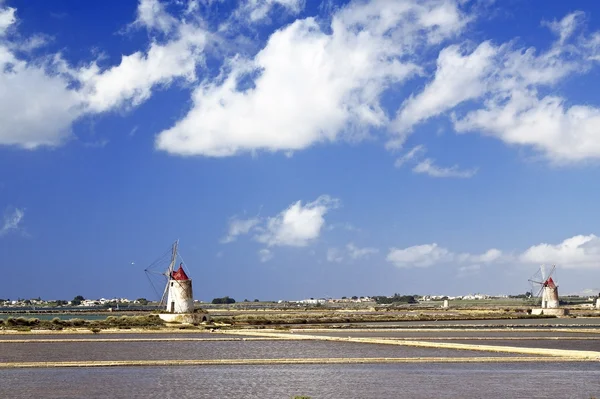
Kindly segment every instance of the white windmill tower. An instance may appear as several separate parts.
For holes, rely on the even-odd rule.
[[[203,321],[208,321],[207,314],[202,314],[196,315],[195,313],[205,313],[201,311],[197,312],[194,308],[194,303],[192,285],[192,281],[186,272],[183,267],[183,262],[180,263],[178,269],[174,270],[178,259],[178,246],[179,242],[178,240],[173,243],[170,253],[170,261],[166,270],[161,273],[155,272],[151,269],[166,261],[166,253],[145,271],[149,274],[160,274],[166,278],[166,282],[160,302],[160,307],[169,313],[160,314],[159,316],[166,321],[190,322]]]
[[[540,309],[533,309],[532,314],[560,315],[564,315],[569,312],[565,309],[559,309],[558,285],[557,285],[552,277],[556,269],[554,264],[549,271],[548,271],[543,264],[538,271],[528,280],[531,285],[531,292],[533,297],[541,298],[541,304]]]
[[[193,301],[192,281],[187,275],[183,268],[183,263],[180,263],[179,267],[175,272],[174,267],[177,260],[178,240],[172,245],[172,255],[170,263],[166,273],[167,279],[167,284],[163,296],[167,295],[166,306],[166,311],[172,313],[193,313],[194,308]]]

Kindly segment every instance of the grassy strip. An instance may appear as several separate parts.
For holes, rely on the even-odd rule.
[[[236,338],[174,338],[171,337],[167,338],[87,338],[65,339],[10,339],[0,340],[0,343],[5,344],[40,343],[70,343],[93,342],[193,342],[216,341],[272,341],[285,340],[282,338],[260,337]]]
[[[10,362],[0,363],[0,369],[17,368],[46,368],[77,367],[127,367],[170,366],[205,366],[228,365],[271,365],[304,364],[365,364],[398,363],[497,363],[530,362],[557,362],[556,358],[542,357],[518,357],[425,357],[403,358],[305,358],[283,359],[212,359],[190,360],[135,360],[113,361],[74,361],[52,362]],[[575,362],[590,361],[579,357],[565,357],[558,360],[562,362]]]
[[[68,328],[87,328],[94,332],[111,328],[127,329],[136,328],[159,328],[165,326],[165,322],[156,315],[144,315],[142,316],[123,316],[117,317],[113,316],[109,316],[104,320],[86,320],[77,318],[68,320],[63,320],[59,318],[55,318],[51,320],[42,320],[35,318],[30,318],[20,317],[16,318],[10,317],[5,320],[0,320],[0,329],[9,330],[25,331],[38,330],[50,330],[59,331]]]

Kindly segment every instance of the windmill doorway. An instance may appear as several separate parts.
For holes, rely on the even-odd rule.
[[[176,302],[172,301],[170,307],[170,312],[173,313],[175,312],[175,303]]]

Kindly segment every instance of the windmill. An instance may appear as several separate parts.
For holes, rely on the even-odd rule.
[[[559,307],[558,287],[552,278],[556,268],[554,264],[549,271],[549,272],[543,264],[538,271],[528,280],[531,285],[531,294],[537,298],[541,296],[541,309],[553,309]]]
[[[180,263],[179,268],[175,271],[175,265],[178,259],[178,240],[173,243],[170,250],[162,255],[145,270],[147,276],[158,298],[159,295],[157,285],[165,285],[161,296],[160,297],[160,307],[171,313],[194,313],[192,281],[188,276],[183,267],[183,262]],[[169,260],[166,270],[162,271],[167,260]],[[162,283],[155,282],[157,275]]]

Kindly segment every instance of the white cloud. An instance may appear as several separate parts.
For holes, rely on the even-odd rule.
[[[584,17],[584,13],[580,11],[576,11],[570,14],[569,14],[559,21],[555,20],[550,22],[543,23],[548,26],[559,38],[559,44],[563,44],[574,32],[581,23],[581,21]]]
[[[531,247],[519,256],[519,260],[524,263],[535,264],[555,264],[561,268],[570,269],[600,269],[600,238],[592,234],[590,235],[578,235],[567,239],[556,245],[544,243],[537,245]]]
[[[0,237],[13,231],[20,230],[20,226],[25,214],[23,209],[16,208],[12,210],[6,210],[4,215],[2,227],[0,229]]]
[[[414,125],[427,119],[432,116],[438,115],[467,100],[480,97],[486,91],[486,82],[482,79],[488,74],[497,51],[489,42],[483,42],[470,54],[464,54],[464,50],[460,46],[452,45],[442,50],[439,54],[437,62],[437,69],[433,81],[429,83],[421,93],[406,100],[398,114],[397,118],[394,122],[396,130],[402,133],[409,131]]]
[[[411,163],[415,164],[412,170],[414,173],[423,174],[438,178],[469,178],[474,176],[477,172],[477,168],[469,169],[460,169],[458,165],[455,165],[451,167],[442,167],[435,165],[435,161],[431,158],[422,158],[427,149],[422,145],[417,145],[395,161],[395,167],[401,167],[407,163]]]
[[[266,262],[272,259],[274,256],[271,250],[265,248],[258,251],[259,258],[262,263]]]
[[[520,92],[514,91],[507,103],[489,103],[486,109],[477,110],[466,115],[463,119],[456,121],[455,128],[459,131],[482,131],[497,137],[509,144],[515,144],[529,146],[547,155],[553,162],[560,163],[579,161],[594,158],[600,158],[600,108],[584,105],[574,105],[568,108],[564,104],[565,100],[555,96],[547,96],[540,99],[534,92]]]
[[[395,128],[400,135],[391,143],[397,146],[415,124],[448,111],[469,100],[477,104],[475,109],[462,116],[453,116],[454,126],[458,132],[479,132],[497,137],[508,144],[528,146],[544,154],[554,162],[565,163],[600,157],[600,108],[589,105],[565,105],[566,100],[556,95],[539,96],[540,91],[554,86],[568,76],[585,72],[589,69],[598,52],[598,47],[595,43],[598,32],[588,37],[575,35],[583,18],[583,13],[577,12],[565,16],[562,20],[546,23],[558,37],[548,50],[538,54],[534,48],[517,48],[510,42],[497,47],[483,41],[471,54],[465,54],[459,46],[451,45],[439,53],[435,76],[422,92],[406,100],[395,121]],[[420,169],[425,172],[438,173],[425,162]]]
[[[477,263],[491,263],[503,259],[503,253],[499,250],[494,248],[489,250],[482,254],[476,255],[467,253],[459,254],[457,258],[460,262]]]
[[[453,254],[446,249],[438,246],[435,242],[432,244],[427,244],[414,246],[402,249],[395,248],[391,248],[387,256],[386,260],[392,263],[397,267],[401,268],[420,267],[422,268],[431,266],[437,263],[443,263],[452,260]]]
[[[89,66],[78,71],[78,77],[84,86],[83,91],[86,97],[86,104],[90,112],[99,113],[123,106],[137,106],[151,97],[153,88],[158,85],[164,87],[172,83],[175,79],[180,78],[188,82],[196,81],[196,66],[204,59],[203,50],[208,38],[206,32],[200,28],[185,23],[181,23],[176,34],[165,45],[153,41],[146,52],[136,52],[130,55],[123,56],[120,64],[102,71],[95,62]]]
[[[177,19],[168,14],[165,9],[163,3],[158,0],[140,0],[137,9],[137,18],[134,24],[142,25],[150,29],[155,29],[167,33],[173,29],[178,23]]]
[[[432,177],[443,178],[471,178],[477,173],[477,169],[461,169],[456,165],[449,167],[440,167],[434,164],[434,162],[431,158],[427,158],[416,165],[412,170],[416,173],[422,174],[426,174]]]
[[[341,251],[337,248],[329,248],[327,251],[326,258],[328,262],[332,262],[339,263],[343,261],[343,256],[342,251]]]
[[[305,247],[318,238],[325,227],[325,215],[331,210],[339,207],[339,200],[324,194],[315,200],[304,205],[301,201],[297,201],[275,216],[263,218],[238,219],[237,217],[232,217],[229,222],[228,233],[220,242],[229,243],[235,241],[239,236],[254,233],[254,239],[259,242],[265,244],[269,247],[280,246]]]
[[[235,218],[237,217],[232,217],[229,222],[228,235],[221,240],[222,243],[228,243],[232,242],[236,240],[238,236],[247,234],[260,223],[260,218],[240,219]]]
[[[353,1],[333,13],[329,27],[314,18],[300,19],[275,31],[260,51],[252,56],[230,55],[227,34],[206,31],[207,25],[198,20],[199,3],[191,0],[179,17],[167,13],[167,4],[156,0],[140,0],[132,26],[148,30],[150,40],[146,49],[123,55],[118,65],[102,65],[99,60],[71,66],[58,53],[36,58],[26,52],[45,44],[45,36],[36,33],[27,38],[12,34],[18,24],[16,9],[0,5],[0,88],[0,145],[13,145],[28,149],[61,145],[70,138],[73,124],[82,117],[138,106],[158,90],[180,82],[193,88],[190,112],[156,137],[156,148],[181,155],[228,156],[246,152],[277,151],[288,153],[317,144],[345,140],[361,140],[376,131],[390,129],[396,133],[388,144],[398,147],[417,124],[453,110],[452,119],[456,131],[485,133],[511,145],[528,146],[560,164],[600,158],[600,107],[592,104],[575,104],[555,93],[556,85],[569,76],[586,72],[600,59],[600,33],[581,34],[585,14],[576,11],[559,20],[543,23],[556,34],[556,41],[545,51],[517,47],[513,41],[498,45],[485,41],[477,45],[449,44],[438,53],[435,73],[420,93],[408,94],[399,109],[384,109],[380,98],[387,89],[400,87],[411,77],[425,74],[426,56],[444,40],[458,35],[473,17],[461,12],[462,1],[447,0],[415,1]],[[248,21],[260,22],[278,9],[295,15],[304,8],[303,0],[248,0],[237,10]],[[218,76],[206,74],[200,83],[196,72],[203,67],[205,48],[213,41],[228,49],[217,55],[225,59]],[[476,171],[435,166],[433,159],[424,159],[412,170],[438,177],[471,177]],[[398,166],[419,156],[417,147],[395,162]],[[455,110],[468,101],[469,112]],[[396,114],[390,122],[387,112]]]
[[[0,10],[0,36],[4,35],[10,26],[11,26],[16,22],[15,13],[16,9],[9,7],[4,8]],[[0,7],[2,4],[0,1]]]
[[[404,60],[420,46],[435,43],[462,30],[467,20],[453,1],[434,1],[426,3],[407,1],[400,2],[376,0],[369,2],[354,2],[334,14],[331,23],[331,33],[323,31],[314,18],[298,20],[272,34],[264,48],[252,59],[233,58],[229,61],[217,79],[204,81],[193,93],[193,106],[189,113],[171,128],[160,133],[155,144],[158,148],[175,154],[186,155],[227,156],[254,150],[283,151],[303,149],[316,143],[334,141],[345,135],[361,138],[370,127],[385,127],[389,121],[380,104],[380,96],[387,87],[404,81],[419,70],[419,66]]]
[[[414,147],[409,151],[395,161],[395,165],[396,167],[400,167],[406,163],[414,160],[417,159],[426,151],[424,146],[422,145],[418,145]]]
[[[307,246],[309,243],[318,238],[325,224],[324,216],[328,211],[337,207],[340,201],[324,194],[314,201],[302,206],[302,201],[298,201],[282,212],[278,216],[268,218],[261,232],[256,237],[257,241],[272,246],[293,246],[300,247]]]
[[[166,86],[178,78],[194,81],[196,65],[202,60],[202,51],[207,38],[205,32],[195,25],[180,22],[169,40],[162,44],[152,41],[148,51],[123,56],[120,65],[102,70],[95,61],[88,66],[76,69],[72,67],[58,54],[47,55],[41,58],[26,59],[19,54],[28,49],[43,44],[36,37],[20,40],[18,36],[5,38],[7,29],[16,23],[15,9],[0,6],[0,85],[3,89],[0,93],[0,145],[13,145],[32,150],[41,146],[59,146],[69,139],[73,123],[84,115],[104,112],[120,107],[137,106],[151,96],[153,87],[157,85]],[[165,28],[164,21],[169,17],[159,3],[143,0],[140,4],[141,19],[148,28]],[[159,8],[153,11],[153,20],[143,8],[149,4],[159,4]]]
[[[387,256],[387,261],[400,268],[425,267],[441,264],[457,265],[460,273],[475,272],[485,265],[497,264],[514,265],[520,267],[531,267],[531,265],[554,264],[561,269],[600,269],[600,237],[591,234],[573,236],[557,244],[543,243],[532,246],[522,252],[508,252],[493,248],[481,254],[461,253],[456,253],[435,243],[414,246],[402,249],[391,248]]]
[[[405,268],[418,267],[423,268],[432,266],[438,264],[450,263],[459,264],[466,264],[473,267],[475,263],[482,263],[487,264],[509,259],[508,255],[505,255],[500,251],[496,249],[491,249],[482,254],[459,253],[455,253],[435,243],[408,247],[403,249],[391,248],[387,256],[386,260],[391,263],[400,268]]]
[[[280,7],[290,14],[297,14],[304,8],[304,0],[248,0],[241,3],[243,4],[238,11],[238,14],[250,20],[250,22],[256,22],[264,20],[275,7]]]
[[[378,253],[380,251],[376,248],[370,247],[366,247],[360,248],[355,245],[352,243],[348,243],[346,246],[349,256],[353,259],[357,259],[365,257],[369,257],[370,255]]]
[[[69,88],[73,80],[68,75],[60,72],[61,59],[59,55],[42,59],[37,62],[27,62],[17,56],[14,49],[22,51],[27,41],[20,43],[5,37],[7,30],[17,23],[15,8],[3,8],[0,3],[0,88],[0,138],[0,145],[14,145],[29,149],[33,149],[43,145],[55,146],[64,142],[70,134],[72,124],[82,113],[81,95]]]

